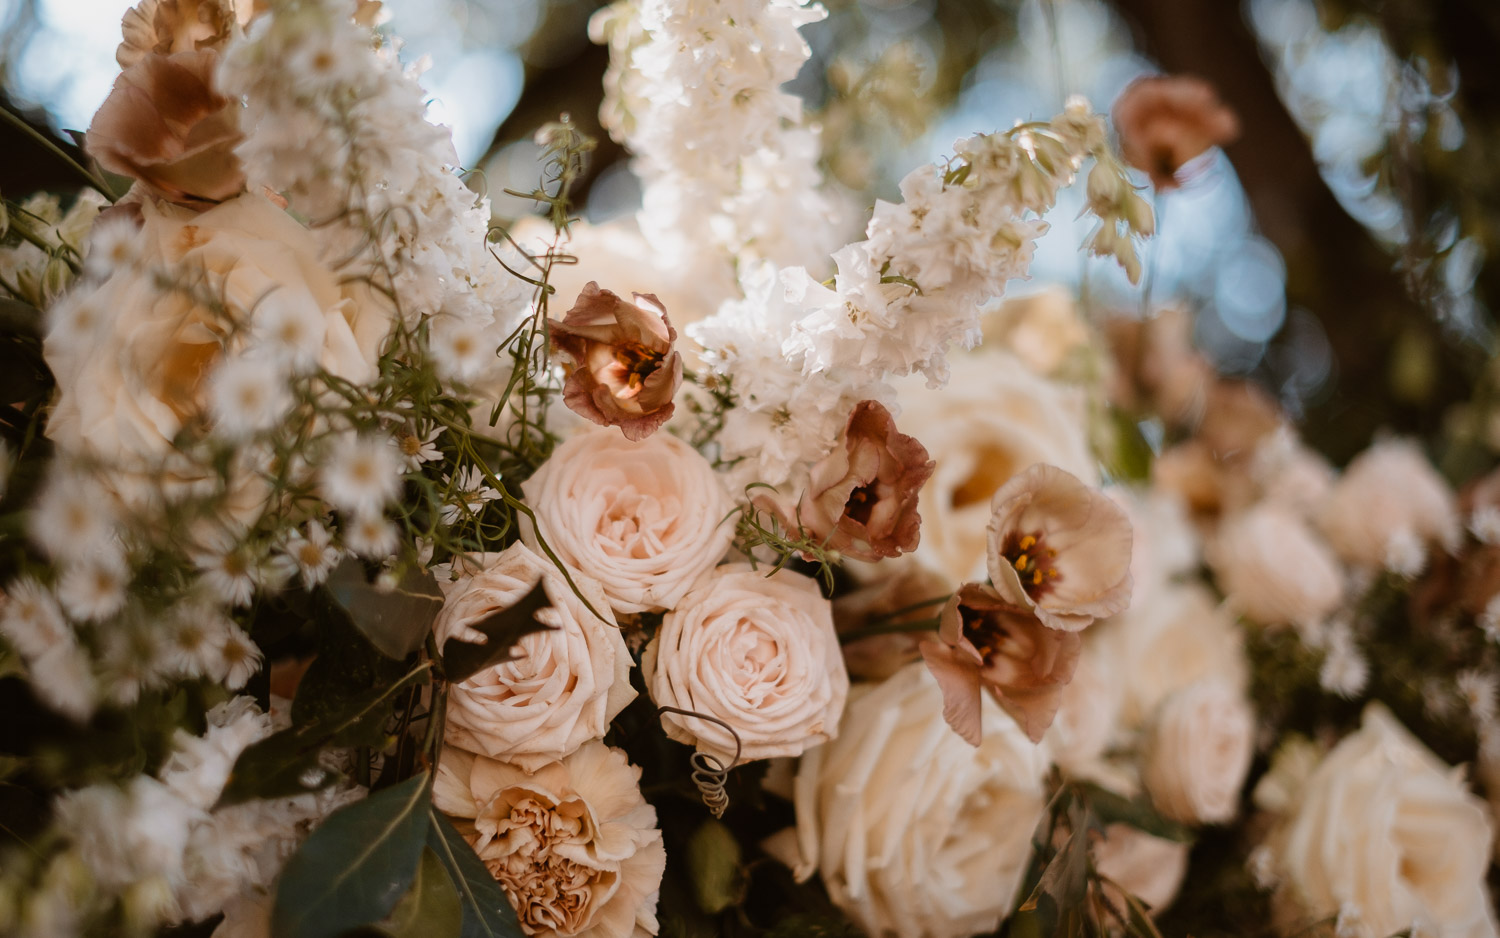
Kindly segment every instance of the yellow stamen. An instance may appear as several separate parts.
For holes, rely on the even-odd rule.
[[[1027,535],[1021,539],[1019,546],[1022,551],[1028,551],[1038,542],[1035,536]]]
[[[1038,585],[1042,582],[1043,576],[1043,572],[1039,569],[1034,571],[1032,578],[1032,585]]]
[[[1026,572],[1028,557],[1024,554],[1016,558],[1013,565],[1016,570],[1023,573]]]

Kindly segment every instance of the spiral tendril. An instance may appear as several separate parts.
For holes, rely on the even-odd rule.
[[[693,753],[689,760],[693,770],[690,777],[697,789],[704,804],[715,818],[721,818],[730,804],[726,786],[729,773],[738,763],[742,749],[740,738],[733,728],[722,720],[706,714],[669,706],[658,707],[658,716],[668,713],[673,713],[714,723],[720,726],[732,736],[735,742],[735,754],[728,766],[714,754],[700,750]]]

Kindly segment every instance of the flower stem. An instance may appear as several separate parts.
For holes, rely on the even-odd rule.
[[[929,619],[912,620],[904,622],[870,626],[841,633],[839,637],[842,645],[867,638],[881,635],[931,631],[936,629],[941,621],[937,616]]]

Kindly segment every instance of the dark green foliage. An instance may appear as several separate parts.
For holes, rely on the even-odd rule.
[[[523,598],[513,605],[489,615],[470,626],[488,636],[488,643],[478,644],[449,639],[441,648],[445,678],[451,682],[460,682],[480,671],[513,658],[515,647],[525,635],[550,628],[536,619],[536,614],[549,605],[543,583],[539,581]]]

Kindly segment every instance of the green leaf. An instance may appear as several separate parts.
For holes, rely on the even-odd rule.
[[[417,871],[429,825],[430,775],[425,772],[333,813],[294,854],[280,875],[272,914],[271,933],[281,938],[336,938],[344,932],[385,919],[411,885]]]
[[[427,681],[429,665],[425,663],[394,683],[373,689],[349,700],[341,707],[321,718],[283,730],[246,748],[236,761],[217,806],[224,807],[259,798],[285,797],[319,789],[334,779],[334,775],[319,764],[318,756],[324,748],[338,746],[382,746],[386,743],[385,726],[391,715],[394,695],[405,687]]]
[[[1075,799],[1069,808],[1069,837],[1045,868],[1037,885],[1027,900],[1018,909],[1018,916],[1036,916],[1041,927],[1040,933],[1065,938],[1082,938],[1089,934],[1089,917],[1087,911],[1087,895],[1090,871],[1088,840],[1088,811]]]
[[[430,846],[424,846],[416,875],[409,890],[397,905],[380,929],[393,938],[460,938],[462,913],[458,892],[442,861]]]
[[[1146,801],[1129,799],[1090,782],[1081,782],[1078,786],[1093,813],[1102,824],[1122,823],[1157,837],[1183,843],[1190,843],[1195,839],[1192,829],[1161,816]]]
[[[716,914],[736,903],[740,898],[737,883],[739,876],[741,853],[737,840],[724,823],[711,819],[706,821],[695,830],[687,844],[687,855],[695,896],[700,907],[705,913]]]
[[[427,835],[427,844],[443,863],[459,894],[462,911],[462,938],[525,938],[514,910],[507,896],[482,862],[446,816],[429,806],[430,822]]]
[[[513,658],[513,648],[525,635],[551,628],[535,619],[536,613],[550,605],[543,584],[540,580],[520,601],[509,607],[491,614],[471,626],[489,638],[485,645],[450,639],[444,643],[442,654],[445,678],[453,683],[458,683],[478,672]]]
[[[369,582],[359,561],[347,557],[330,575],[327,586],[336,601],[348,614],[355,627],[381,652],[391,658],[401,660],[420,648],[443,604],[444,597],[435,577],[428,569],[411,565],[393,589],[381,589]]]

